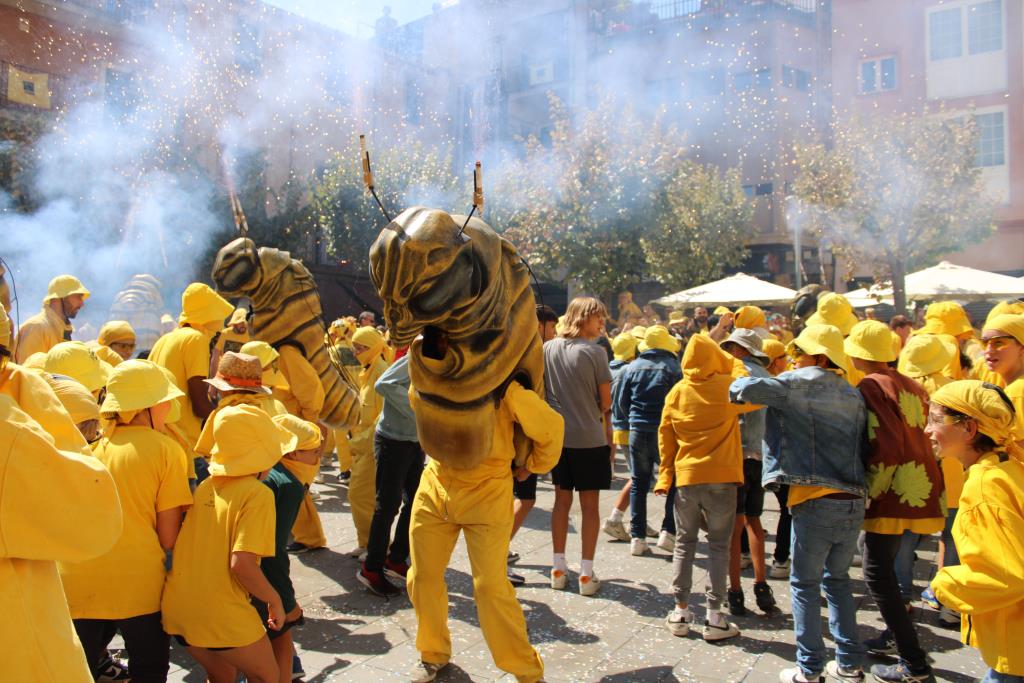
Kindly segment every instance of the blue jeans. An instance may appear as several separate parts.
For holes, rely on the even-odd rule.
[[[899,585],[901,594],[905,602],[910,602],[913,598],[913,571],[916,558],[916,551],[924,536],[905,529],[900,541],[900,546],[896,556],[894,568]]]
[[[865,651],[857,635],[855,606],[848,571],[857,548],[857,540],[864,517],[864,499],[845,500],[818,498],[801,503],[792,509],[792,547],[790,580],[798,666],[807,678],[822,674],[828,660],[822,635],[820,613],[820,596],[823,587],[828,604],[829,628],[836,645],[836,659],[843,668],[860,668]]]
[[[980,683],[1024,683],[1024,676],[1010,674],[1006,674],[998,672],[993,669],[990,669]]]
[[[647,512],[647,496],[651,486],[652,477],[659,463],[658,435],[656,431],[647,432],[630,429],[629,444],[630,464],[632,475],[632,488],[630,492],[631,520],[630,524],[631,538],[646,538]],[[674,516],[674,507],[675,487],[673,486],[666,497],[662,530],[674,536],[676,531]]]

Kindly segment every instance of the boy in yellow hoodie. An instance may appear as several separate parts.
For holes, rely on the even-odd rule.
[[[1004,393],[990,384],[970,380],[955,382],[941,388],[932,395],[926,431],[942,456],[957,458],[967,468],[967,478],[960,499],[960,511],[953,527],[953,534],[962,563],[941,569],[931,584],[937,599],[961,613],[963,642],[978,648],[990,669],[983,683],[1019,683],[1024,680],[1024,656],[1019,645],[1019,634],[1024,626],[1024,465],[1012,432],[1014,417],[1012,406]]]
[[[655,493],[666,496],[675,478],[676,494],[674,512],[677,532],[674,553],[674,580],[675,608],[667,617],[668,628],[677,636],[686,636],[693,618],[688,607],[697,542],[702,517],[706,518],[710,558],[708,608],[703,634],[705,641],[716,641],[737,636],[740,632],[737,626],[727,621],[721,609],[727,594],[730,543],[735,519],[737,487],[743,483],[742,446],[738,415],[762,408],[758,405],[740,405],[729,403],[729,388],[733,379],[749,375],[743,363],[722,350],[709,336],[693,335],[687,345],[682,362],[684,378],[671,389],[666,398],[659,429],[660,468]]]

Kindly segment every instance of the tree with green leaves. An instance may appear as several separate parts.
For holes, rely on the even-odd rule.
[[[896,311],[903,312],[906,306],[905,276],[908,272],[935,264],[944,255],[986,238],[994,231],[993,214],[995,204],[976,165],[978,133],[972,117],[907,114],[853,120],[836,128],[832,145],[817,143],[797,146],[794,153],[798,172],[793,191],[800,203],[797,230],[806,226],[836,251],[854,262],[875,264],[877,277],[892,280]]]

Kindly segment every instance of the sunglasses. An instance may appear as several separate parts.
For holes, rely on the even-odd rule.
[[[927,416],[927,424],[934,426],[959,424],[969,419],[971,419],[964,416],[953,416],[946,414],[939,415],[929,412]]]
[[[1013,337],[1007,336],[999,336],[981,340],[981,343],[986,351],[1001,351],[1010,347],[1012,341],[1015,341]]]

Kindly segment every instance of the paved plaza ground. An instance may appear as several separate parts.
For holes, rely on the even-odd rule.
[[[664,617],[671,608],[671,556],[655,547],[648,557],[632,557],[628,545],[601,535],[594,568],[604,584],[597,597],[580,597],[575,578],[579,560],[578,507],[574,508],[567,553],[571,570],[569,588],[556,592],[549,587],[548,570],[551,559],[549,526],[553,487],[543,478],[538,487],[538,503],[511,546],[523,556],[517,566],[528,582],[517,591],[525,613],[531,639],[546,664],[546,680],[553,682],[694,681],[704,683],[771,683],[778,680],[778,672],[795,661],[788,580],[771,580],[782,614],[773,618],[759,616],[733,617],[743,635],[716,645],[703,642],[698,631],[684,638],[673,637],[664,626]],[[416,621],[406,594],[390,601],[370,595],[355,578],[359,562],[347,554],[355,545],[355,535],[346,501],[347,489],[329,472],[325,483],[314,486],[322,494],[318,503],[330,548],[293,557],[292,574],[307,625],[294,631],[308,682],[341,681],[378,683],[409,680],[405,675],[418,658],[415,647]],[[479,627],[472,596],[471,576],[464,544],[460,540],[448,570],[453,660],[438,678],[440,682],[515,681],[495,667]],[[932,654],[937,680],[966,683],[980,679],[985,669],[977,651],[960,645],[958,631],[939,627],[935,610],[919,608],[915,614],[923,646]],[[862,638],[877,636],[881,626],[879,613],[867,593],[858,568],[853,570]],[[173,646],[171,681],[194,683],[204,680],[200,669],[181,648]],[[932,541],[919,552],[917,587],[925,586],[936,547]],[[707,568],[707,547],[701,539],[694,576],[694,590],[703,591]],[[766,496],[765,526],[769,533],[769,553],[773,547],[777,508],[774,496]],[[606,514],[626,475],[620,461],[613,489],[602,496],[602,514]],[[753,576],[748,569],[742,578],[749,608],[753,605]],[[661,521],[661,508],[651,497],[652,526]],[[693,601],[697,617],[703,619],[703,597]]]

